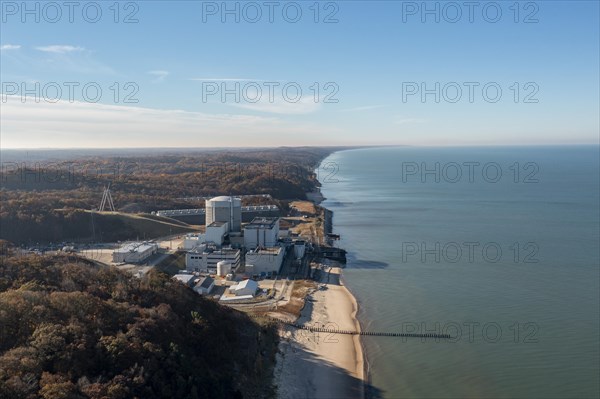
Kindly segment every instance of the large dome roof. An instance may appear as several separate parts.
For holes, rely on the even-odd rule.
[[[219,196],[217,197],[211,198],[210,201],[219,201],[217,202],[226,201],[231,201],[231,197],[227,196]]]

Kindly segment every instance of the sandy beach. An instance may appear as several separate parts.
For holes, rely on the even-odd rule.
[[[286,327],[282,335],[275,373],[275,382],[278,387],[278,398],[364,398],[364,360],[359,336],[313,332]],[[340,276],[341,270],[337,267],[333,267],[322,273],[320,285],[325,289],[318,289],[308,297],[297,324],[333,329],[360,330],[360,325],[356,319],[357,305],[355,298],[341,283]]]

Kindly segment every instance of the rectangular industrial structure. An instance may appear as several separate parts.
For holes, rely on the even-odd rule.
[[[208,225],[206,227],[205,241],[208,243],[213,243],[219,246],[223,244],[224,239],[228,232],[228,223],[226,222],[215,221]]]
[[[148,242],[133,242],[124,245],[114,251],[112,255],[114,263],[140,263],[158,251],[158,246],[156,243]]]
[[[224,260],[231,262],[231,267],[234,271],[240,264],[240,259],[241,251],[238,249],[226,248],[218,249],[213,246],[201,245],[186,254],[186,270],[193,272],[200,272],[217,273],[217,263]]]
[[[258,218],[254,218],[251,223],[247,224],[244,228],[244,246],[248,249],[253,249],[259,247],[274,247],[277,243],[279,231],[279,218],[275,217],[262,217]]]
[[[275,246],[277,247],[264,248],[260,248],[253,250],[247,252],[245,261],[247,270],[252,270],[252,274],[257,274],[273,272],[279,273],[284,256],[285,251],[283,247]],[[251,268],[247,266],[251,264]]]
[[[183,242],[183,249],[186,250],[190,250],[196,247],[201,244],[205,241],[205,236],[202,234],[198,233],[194,234],[195,233],[190,233],[185,236]]]

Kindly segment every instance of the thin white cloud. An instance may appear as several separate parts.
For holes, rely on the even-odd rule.
[[[0,46],[0,50],[4,51],[9,50],[17,50],[21,48],[21,45],[6,44]]]
[[[152,70],[154,71],[150,71],[147,73],[156,77],[157,78],[152,81],[155,83],[164,81],[165,78],[170,74],[169,71],[163,70]]]
[[[424,123],[425,121],[424,119],[414,118],[399,116],[400,117],[396,117],[393,121],[394,124],[400,125],[411,124],[420,123]]]
[[[315,112],[321,108],[321,102],[315,102],[312,97],[305,97],[296,102],[287,101],[280,98],[272,102],[266,100],[253,103],[247,102],[231,103],[231,105],[240,108],[259,112],[286,115],[292,115],[307,114]]]
[[[313,113],[321,108],[325,98],[315,98],[313,91],[296,83],[294,87],[285,89],[278,81],[268,81],[279,84],[273,85],[258,82],[268,82],[263,80],[225,78],[217,79],[204,79],[196,78],[192,80],[204,81],[212,85],[211,89],[202,92],[203,102],[216,103],[221,103],[243,109],[259,112],[286,115],[293,115]],[[224,83],[231,81],[247,83],[240,84]],[[221,82],[220,85],[214,82]]]
[[[41,46],[34,48],[37,50],[44,52],[59,54],[67,54],[67,53],[83,51],[84,49],[83,47],[68,45],[51,45],[47,46]]]
[[[301,145],[307,141],[313,141],[315,145],[331,143],[342,134],[338,127],[330,128],[307,122],[287,121],[278,117],[237,114],[212,114],[179,110],[156,109],[133,106],[97,104],[78,102],[59,101],[55,103],[28,101],[22,104],[20,96],[2,95],[2,118],[0,122],[3,148],[34,148],[47,147],[62,148],[85,147],[185,147]]]

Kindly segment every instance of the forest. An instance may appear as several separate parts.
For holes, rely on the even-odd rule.
[[[0,238],[19,244],[42,242],[52,242],[79,237],[86,240],[91,234],[90,219],[80,211],[96,209],[99,205],[104,188],[109,184],[117,211],[134,213],[147,213],[158,210],[203,207],[203,202],[189,202],[185,197],[222,195],[269,194],[273,197],[272,203],[285,207],[280,201],[288,199],[305,199],[305,193],[320,186],[316,170],[321,160],[336,149],[311,147],[244,150],[205,150],[178,152],[159,152],[112,155],[106,154],[82,157],[61,157],[50,154],[43,158],[37,157],[33,160],[20,160],[11,154],[10,161],[3,162],[0,177]],[[265,203],[265,198],[244,198],[244,205]],[[331,171],[322,172],[328,176]]]
[[[0,399],[42,398],[46,399],[107,398],[273,398],[272,371],[277,343],[276,327],[272,325],[259,325],[244,314],[221,306],[209,299],[203,298],[181,283],[173,281],[165,274],[154,270],[141,279],[112,268],[101,266],[75,256],[15,256],[4,241],[0,258]]]

